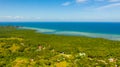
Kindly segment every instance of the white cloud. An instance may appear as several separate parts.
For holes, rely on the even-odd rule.
[[[12,19],[11,18],[13,17],[11,16],[0,16],[0,18]]]
[[[100,2],[106,1],[104,0],[94,0]]]
[[[109,2],[120,2],[120,0],[108,0],[106,1]],[[107,0],[94,0],[96,1],[100,1],[103,2]]]
[[[35,17],[35,19],[39,19],[38,20],[42,18],[40,17]]]
[[[76,0],[76,3],[82,3],[88,1],[86,0]]]
[[[83,3],[83,2],[86,2],[87,0],[75,0],[70,2],[64,2],[62,5],[62,6],[68,6],[71,5],[71,3],[75,4],[75,2],[77,3]],[[76,1],[74,2],[74,1]]]
[[[24,19],[24,17],[22,16],[14,16],[13,19]]]
[[[72,3],[70,2],[66,2],[61,5],[63,6],[68,6]]]
[[[97,8],[98,10],[105,9],[109,8],[116,7],[120,6],[120,3],[113,3],[115,4],[111,4],[107,5]]]
[[[41,20],[41,18],[39,17],[30,17],[18,16],[0,16],[0,20]]]
[[[109,2],[120,2],[120,0],[109,0]]]
[[[24,17],[22,16],[0,16],[0,18],[5,19],[24,19]]]

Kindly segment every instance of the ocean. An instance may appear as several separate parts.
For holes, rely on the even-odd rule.
[[[22,26],[19,28],[24,29],[32,29],[37,31],[38,32],[48,34],[64,35],[77,36],[84,36],[98,38],[103,38],[113,40],[119,40],[120,42],[120,29],[119,31],[120,27],[120,23],[108,22],[0,22],[0,26]]]

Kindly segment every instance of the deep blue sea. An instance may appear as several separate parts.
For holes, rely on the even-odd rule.
[[[120,23],[108,22],[0,22],[0,26],[21,26],[21,29],[30,29],[37,30],[37,32],[45,33],[50,34],[65,35],[80,36],[96,37],[100,38],[104,38],[114,40],[120,40]]]

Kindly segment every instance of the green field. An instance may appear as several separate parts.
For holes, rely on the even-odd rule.
[[[74,36],[66,36],[60,35],[44,34],[35,32],[35,30],[19,30],[15,28],[17,27],[7,26],[5,27],[1,26],[0,29],[0,67],[120,67],[120,41],[115,41],[99,38],[94,38]]]

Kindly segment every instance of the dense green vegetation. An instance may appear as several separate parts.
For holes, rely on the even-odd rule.
[[[80,37],[74,36],[68,36],[45,34],[38,33],[33,30],[19,30],[14,27],[8,26],[5,27],[1,26],[0,29],[0,67],[120,67],[120,52],[119,54],[120,48],[120,42],[118,41],[113,41],[105,39],[99,38]]]

